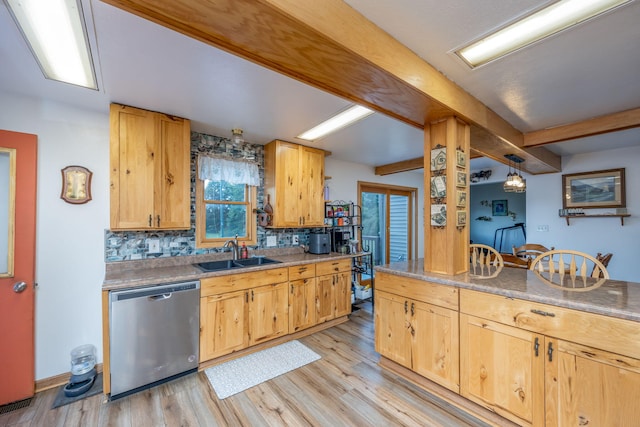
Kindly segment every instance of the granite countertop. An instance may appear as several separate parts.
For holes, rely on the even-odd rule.
[[[102,288],[103,291],[126,289],[196,280],[205,278],[294,266],[302,264],[353,258],[363,254],[344,254],[334,253],[317,255],[303,252],[297,248],[285,250],[266,250],[256,254],[265,256],[282,262],[238,269],[209,272],[204,272],[192,264],[223,259],[231,259],[231,253],[158,258],[145,260],[116,262],[107,264],[105,277]]]
[[[598,287],[588,291],[580,292],[557,288],[544,283],[533,271],[514,268],[503,268],[496,278],[482,279],[472,277],[467,273],[451,276],[425,272],[423,259],[413,261],[399,262],[375,267],[376,271],[422,280],[500,295],[508,297],[536,302],[640,322],[640,283],[612,280],[607,280]]]

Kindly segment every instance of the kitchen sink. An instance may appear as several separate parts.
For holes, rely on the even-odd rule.
[[[255,258],[242,259],[235,261],[236,264],[240,264],[245,267],[256,266],[277,263],[281,263],[281,261],[276,260],[264,257],[253,257]]]
[[[203,271],[208,272],[226,270],[244,267],[240,265],[236,265],[233,260],[220,260],[216,261],[206,262],[194,264]]]
[[[281,261],[276,260],[264,257],[254,257],[254,258],[234,260],[222,260],[198,263],[194,265],[203,271],[208,272],[221,271],[235,269],[271,264],[276,263],[280,263]]]

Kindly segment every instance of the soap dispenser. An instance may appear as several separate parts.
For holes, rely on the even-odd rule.
[[[247,259],[249,258],[248,253],[248,248],[247,248],[245,243],[243,242],[241,250],[241,258],[243,259]]]

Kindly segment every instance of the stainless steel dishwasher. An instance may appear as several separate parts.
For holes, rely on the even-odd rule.
[[[110,292],[109,318],[111,399],[125,396],[145,388],[170,380],[197,370],[199,355],[199,280],[151,287]]]

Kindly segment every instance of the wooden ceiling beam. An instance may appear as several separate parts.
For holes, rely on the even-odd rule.
[[[423,130],[425,124],[447,116],[454,115],[494,136],[511,151],[516,148],[523,149],[524,135],[482,103],[454,83],[410,50],[341,0],[102,0],[105,2],[201,41],[212,45],[335,95],[366,106]],[[558,172],[559,156],[557,160],[547,165],[544,172]],[[549,152],[541,158],[533,154],[541,164],[556,155]],[[472,148],[481,151],[471,140]]]
[[[524,147],[530,147],[542,146],[546,144],[564,141],[596,135],[611,132],[640,127],[640,108],[636,108],[591,119],[579,122],[555,127],[527,133],[524,136]]]
[[[403,172],[411,171],[416,170],[423,169],[424,165],[424,157],[421,157],[412,159],[388,164],[382,165],[375,167],[375,174],[381,176]],[[471,150],[470,159],[484,157],[483,155],[474,150]]]
[[[375,167],[375,174],[381,176],[403,172],[416,170],[424,168],[424,157],[420,157],[412,159],[393,163],[379,166]]]

